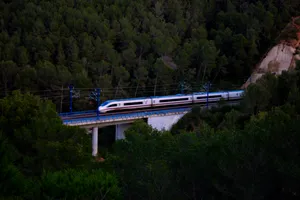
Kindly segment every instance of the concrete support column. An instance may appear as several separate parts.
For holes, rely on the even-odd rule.
[[[98,127],[93,127],[92,136],[92,155],[95,156],[97,155],[98,151]]]
[[[160,131],[164,131],[162,130],[169,131],[171,129],[172,125],[178,122],[178,120],[185,114],[179,114],[177,115],[163,116],[149,117],[148,120],[148,125],[152,126],[151,127],[156,129]]]
[[[116,127],[115,136],[115,140],[125,139],[125,135],[124,133],[126,129],[130,127],[131,124],[130,123],[128,124],[117,124]]]

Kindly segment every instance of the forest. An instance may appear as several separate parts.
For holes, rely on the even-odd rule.
[[[299,199],[300,181],[300,120],[300,62],[294,71],[285,72],[280,76],[269,74],[264,75],[256,84],[249,85],[241,104],[233,107],[221,104],[210,110],[203,110],[199,107],[195,107],[175,124],[170,131],[158,131],[152,128],[143,121],[136,121],[125,133],[126,139],[116,141],[106,152],[101,152],[106,161],[100,162],[91,157],[91,139],[82,128],[64,126],[55,109],[55,104],[48,100],[43,100],[39,97],[28,93],[23,94],[19,91],[15,91],[10,95],[0,100],[1,115],[0,120],[0,199],[7,199],[174,199],[178,200],[195,199],[222,199],[231,200],[244,199],[248,200],[267,199]]]
[[[273,45],[280,40],[282,30],[293,16],[299,15],[299,1],[289,1],[271,0],[266,1],[250,0],[139,0],[134,1],[126,0],[111,1],[107,0],[51,0],[23,0],[19,1],[3,0],[0,4],[0,62],[0,96],[4,97],[16,89],[23,91],[28,91],[45,99],[52,100],[57,106],[58,112],[67,111],[68,105],[68,87],[71,83],[78,89],[77,98],[74,103],[74,110],[95,108],[88,103],[89,89],[102,88],[101,100],[123,97],[172,94],[179,92],[181,87],[186,91],[200,91],[203,83],[209,81],[214,85],[215,90],[222,89],[232,89],[240,87],[262,56]]]
[[[300,62],[295,69],[277,76],[268,73],[255,83],[250,84],[240,105],[232,107],[221,104],[210,111],[195,107],[175,124],[170,131],[157,131],[142,121],[137,121],[126,132],[126,139],[116,141],[101,152],[105,162],[99,162],[91,156],[91,137],[81,128],[64,126],[57,112],[64,111],[68,106],[68,85],[73,84],[81,93],[74,105],[75,110],[90,108],[88,95],[95,88],[102,88],[101,99],[177,93],[183,85],[185,91],[200,90],[203,83],[210,81],[215,90],[239,87],[266,51],[284,37],[295,37],[279,34],[293,16],[299,15],[300,1],[260,0],[134,0],[99,1],[93,0],[22,0],[18,1],[4,0],[0,3],[0,60],[0,199],[10,200],[49,199],[105,199],[109,200],[126,199],[223,200],[300,199]]]

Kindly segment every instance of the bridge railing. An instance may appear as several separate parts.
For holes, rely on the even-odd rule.
[[[61,117],[70,116],[73,115],[71,116],[77,115],[88,114],[92,114],[98,112],[95,110],[86,110],[88,111],[83,111],[71,112],[59,113],[60,118]]]
[[[178,113],[187,111],[191,109],[192,108],[180,108],[178,109],[161,110],[151,111],[142,111],[134,113],[120,114],[111,115],[107,116],[91,117],[87,118],[73,119],[63,120],[63,123],[67,125],[76,124],[91,124],[101,122],[106,122],[124,120],[140,118],[144,118],[152,115],[165,115],[171,113]]]

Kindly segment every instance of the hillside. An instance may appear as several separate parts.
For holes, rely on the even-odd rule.
[[[298,66],[295,71],[276,77],[269,74],[248,87],[242,106],[216,108],[211,110],[207,110],[196,107],[180,119],[170,132],[164,131],[157,131],[142,120],[134,123],[125,131],[126,139],[116,141],[110,148],[100,151],[106,162],[96,162],[91,157],[91,138],[87,135],[85,130],[78,127],[63,126],[55,111],[55,107],[50,101],[42,101],[39,97],[28,94],[23,95],[17,92],[0,100],[1,115],[0,120],[0,199],[108,199],[145,199],[172,200],[203,199],[234,200],[238,199],[253,200],[261,199],[270,200],[299,199],[300,179],[300,125],[300,70]],[[99,135],[114,135],[114,131],[107,131]]]
[[[1,61],[0,80],[1,97],[5,96],[15,89],[32,92],[44,98],[52,100],[57,106],[58,110],[62,111],[68,108],[68,85],[72,83],[80,91],[80,98],[74,103],[75,109],[89,107],[87,99],[92,88],[102,87],[102,100],[110,98],[168,94],[179,92],[179,83],[184,81],[189,90],[199,90],[203,82],[209,81],[213,83],[215,89],[230,89],[235,84],[241,84],[250,73],[253,67],[273,42],[275,38],[290,20],[290,16],[295,16],[299,14],[299,2],[282,3],[278,1],[271,0],[266,3],[259,1],[215,1],[194,0],[188,1],[176,0],[154,1],[147,0],[129,1],[85,1],[81,0],[73,1],[60,0],[48,1],[26,0],[22,1],[0,1],[1,30],[0,37],[0,57]]]
[[[253,70],[255,64],[266,71],[269,66],[277,72],[287,66],[298,43],[297,32],[289,21],[292,16],[299,16],[300,1],[290,0],[270,0],[266,1],[250,0],[100,0],[2,0],[0,4],[0,141],[0,199],[60,199],[90,199],[117,200],[128,199],[183,200],[198,199],[213,200],[289,200],[300,199],[300,62],[295,69],[277,77],[267,74],[248,87],[240,106],[218,108],[207,110],[196,107],[182,118],[170,131],[157,131],[142,121],[136,122],[126,130],[126,139],[115,141],[110,139],[115,133],[114,127],[99,130],[99,149],[105,161],[93,158],[91,154],[92,145],[91,139],[84,128],[64,126],[56,111],[67,111],[69,96],[67,87],[71,84],[75,86],[73,110],[95,107],[89,99],[90,92],[97,87],[102,87],[101,100],[125,96],[157,95],[178,92],[180,82],[185,82],[185,91],[201,89],[201,84],[209,80],[213,83],[213,89],[229,89],[241,85]],[[267,51],[266,59],[259,61]],[[299,24],[295,17],[294,23]]]
[[[279,40],[277,45],[272,48],[264,55],[262,59],[255,68],[254,71],[242,87],[242,88],[246,88],[250,83],[254,83],[260,78],[267,72],[277,74],[275,75],[280,75],[283,71],[287,71],[295,68],[297,60],[300,60],[300,54],[299,50],[300,44],[300,17],[293,17],[290,23],[288,23],[279,36]]]

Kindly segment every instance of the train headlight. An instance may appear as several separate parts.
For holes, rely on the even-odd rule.
[[[99,106],[98,110],[100,111],[98,112],[102,112],[104,109],[103,107]]]

